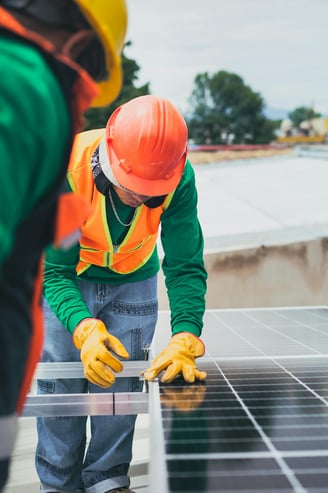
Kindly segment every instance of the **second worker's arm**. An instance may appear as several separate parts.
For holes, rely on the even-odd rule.
[[[180,374],[189,383],[199,380],[204,380],[206,376],[205,372],[198,371],[195,359],[204,354],[205,350],[204,343],[198,338],[201,334],[203,324],[202,320],[205,309],[205,300],[207,273],[204,266],[203,255],[204,241],[197,214],[197,193],[194,172],[188,160],[182,178],[167,210],[163,213],[162,218],[161,238],[164,251],[163,269],[168,294],[171,313],[171,329],[172,337],[166,348],[155,358],[150,367],[144,373],[145,380],[152,380],[163,372],[161,382],[170,382]]]

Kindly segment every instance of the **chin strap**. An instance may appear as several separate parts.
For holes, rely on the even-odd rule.
[[[99,147],[98,145],[92,156],[91,161],[91,165],[93,177],[97,189],[102,195],[108,196],[108,192],[110,187],[111,187],[111,183],[102,170],[101,164],[100,162]]]
[[[155,208],[156,208],[163,204],[167,196],[165,195],[163,196],[159,196],[153,197],[145,202],[144,203],[145,206],[152,209]]]

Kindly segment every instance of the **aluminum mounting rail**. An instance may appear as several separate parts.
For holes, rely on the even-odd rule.
[[[22,416],[24,417],[43,416],[51,417],[68,416],[83,416],[106,415],[148,414],[148,393],[144,392],[116,393],[108,393],[99,394],[59,394],[35,395],[29,394],[26,401]]]
[[[96,394],[48,394],[38,395],[33,392],[33,386],[26,400],[22,417],[45,416],[49,417],[70,416],[113,415],[148,414],[148,385],[145,381],[144,387],[146,391],[140,392],[132,392],[122,393],[108,392]],[[62,363],[39,363],[34,376],[34,380],[40,379],[77,378],[84,378],[82,363],[74,363],[64,362]],[[128,377],[138,377],[142,380],[141,373],[150,363],[146,361],[129,361],[124,363],[124,370],[116,375],[117,378]]]
[[[59,362],[53,363],[39,363],[34,376],[34,380],[39,379],[47,379],[84,378],[83,367],[82,362]],[[116,378],[127,377],[141,377],[141,373],[149,366],[149,361],[138,360],[136,361],[125,361],[122,372],[116,374]]]

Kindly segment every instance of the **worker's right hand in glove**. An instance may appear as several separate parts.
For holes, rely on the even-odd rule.
[[[108,388],[115,382],[115,376],[113,372],[121,372],[123,368],[123,363],[112,354],[114,353],[122,358],[128,358],[129,354],[121,342],[114,336],[109,333],[105,325],[101,320],[94,318],[86,318],[79,323],[75,329],[73,335],[73,341],[77,349],[81,349],[80,357],[83,364],[85,377],[91,382],[101,387]]]

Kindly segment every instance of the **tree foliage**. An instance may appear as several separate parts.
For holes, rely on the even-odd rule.
[[[239,75],[224,71],[220,71],[210,76],[207,72],[197,75],[194,81],[194,87],[189,101],[191,108],[191,115],[188,119],[189,134],[196,144],[250,143],[269,143],[273,138],[274,123],[264,116],[264,101],[261,95],[247,86]]]
[[[138,78],[138,72],[140,71],[140,67],[135,60],[128,58],[123,51],[122,58],[123,84],[118,98],[112,103],[104,107],[96,108],[91,108],[86,111],[84,117],[84,126],[83,130],[95,129],[105,127],[108,119],[111,114],[117,107],[133,98],[143,95],[149,94],[149,82],[137,88],[135,84]],[[130,40],[125,44],[124,49],[131,44]]]
[[[290,120],[295,128],[299,127],[300,123],[304,121],[310,120],[314,118],[322,116],[321,115],[321,114],[314,111],[313,108],[308,107],[304,106],[296,107],[293,111],[288,114]]]

